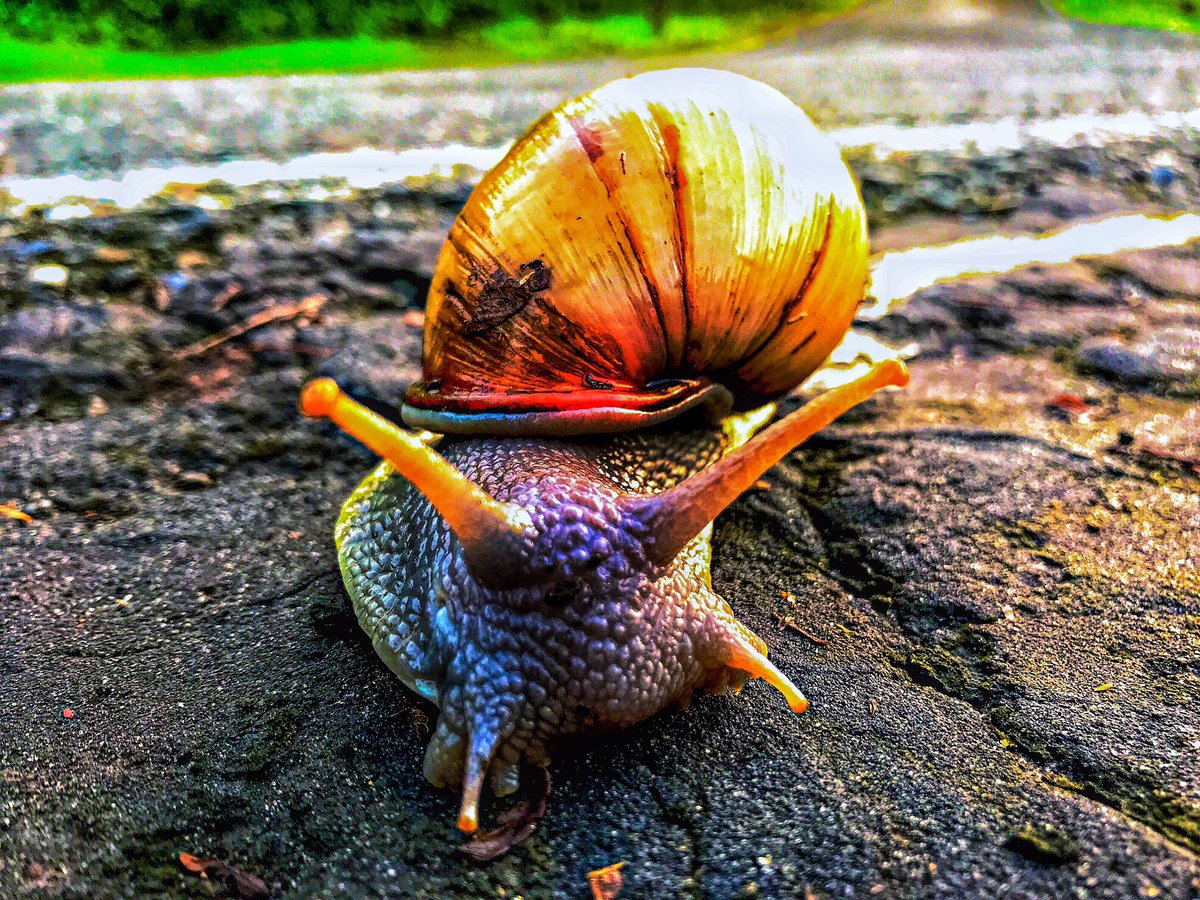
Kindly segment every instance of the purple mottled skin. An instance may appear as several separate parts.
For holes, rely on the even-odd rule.
[[[430,503],[385,462],[363,482],[344,506],[336,534],[343,575],[360,622],[383,659],[406,684],[442,709],[425,757],[425,774],[434,785],[455,785],[470,777],[472,756],[501,797],[517,789],[522,761],[545,766],[549,745],[558,735],[623,727],[646,718],[675,701],[684,702],[697,687],[720,691],[744,683],[747,673],[726,667],[728,635],[736,634],[764,653],[764,643],[736,621],[728,605],[710,589],[708,528],[664,567],[647,559],[645,526],[615,502],[622,494],[656,494],[709,465],[730,448],[731,439],[720,429],[639,433],[595,441],[496,438],[445,441],[438,451],[497,500],[518,503],[531,515],[526,537],[538,578],[513,590],[491,590],[469,573],[460,544]]]

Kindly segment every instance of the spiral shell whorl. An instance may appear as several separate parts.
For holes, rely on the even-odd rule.
[[[404,413],[408,423],[437,430],[565,434],[634,428],[700,402],[763,400],[798,385],[825,359],[843,335],[864,292],[867,249],[865,215],[858,192],[837,150],[798,108],[772,88],[731,73],[696,69],[653,72],[614,82],[567,103],[541,119],[478,186],[452,228],[434,275],[426,318],[424,380],[410,391]]]

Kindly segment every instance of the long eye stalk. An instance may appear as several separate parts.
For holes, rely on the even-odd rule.
[[[463,545],[467,562],[477,579],[494,587],[504,587],[496,579],[507,573],[520,573],[525,568],[521,540],[526,514],[520,507],[499,502],[469,480],[454,466],[412,434],[350,398],[330,378],[312,380],[305,388],[301,398],[301,411],[309,417],[326,417],[386,460],[431,502]]]
[[[903,387],[908,381],[907,369],[900,360],[885,360],[853,382],[830,390],[764,430],[742,447],[731,452],[708,468],[660,494],[632,499],[628,508],[646,522],[653,541],[647,548],[648,555],[662,566],[668,563],[705,527],[777,462],[819,430],[881,389],[890,386]]]

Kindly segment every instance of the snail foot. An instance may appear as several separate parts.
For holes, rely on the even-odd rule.
[[[476,834],[460,847],[463,853],[476,862],[488,862],[499,858],[528,839],[535,832],[537,822],[545,814],[551,782],[548,770],[542,765],[535,768],[539,775],[532,779],[534,793],[528,798],[515,805],[499,816],[497,820],[497,827],[486,832]]]

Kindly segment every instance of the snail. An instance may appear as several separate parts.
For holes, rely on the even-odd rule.
[[[518,790],[523,764],[545,767],[555,737],[629,726],[700,690],[737,690],[750,677],[765,679],[800,714],[808,702],[710,585],[711,523],[722,510],[807,437],[881,388],[907,383],[904,365],[891,359],[773,423],[775,400],[808,378],[842,339],[864,294],[867,270],[866,215],[856,187],[838,152],[801,110],[772,88],[728,72],[684,68],[647,73],[607,84],[563,105],[538,121],[475,189],[449,232],[432,277],[424,330],[423,378],[408,391],[401,412],[405,425],[445,435],[436,449],[430,441],[356,403],[327,378],[309,382],[300,401],[305,415],[329,418],[384,459],[345,502],[334,533],[341,568],[357,617],[384,661],[407,686],[441,708],[424,760],[424,775],[436,786],[462,786],[459,828],[475,833],[486,779],[498,797]]]

